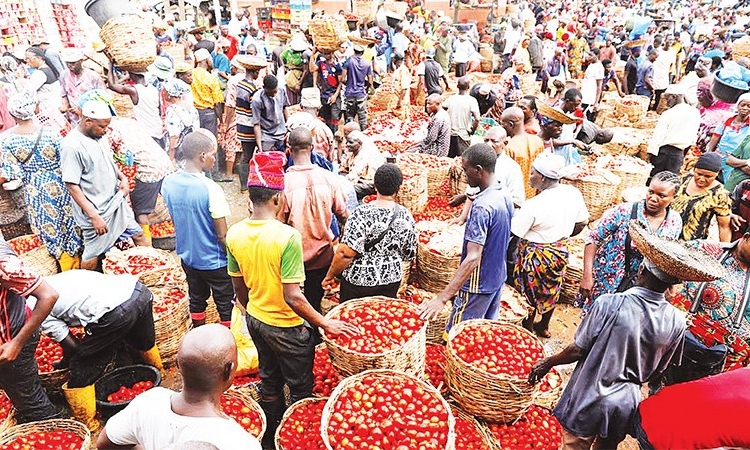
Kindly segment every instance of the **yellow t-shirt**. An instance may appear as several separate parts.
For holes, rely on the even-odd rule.
[[[192,74],[193,76],[193,81],[191,84],[191,90],[193,97],[194,106],[198,109],[207,109],[214,108],[215,104],[224,102],[224,95],[217,77],[201,67],[193,68]]]
[[[295,229],[276,220],[252,220],[248,218],[230,227],[226,237],[229,276],[242,277],[249,291],[247,310],[248,314],[268,325],[287,328],[301,325],[304,321],[289,307],[284,298],[283,283],[302,283],[305,279],[301,234]]]

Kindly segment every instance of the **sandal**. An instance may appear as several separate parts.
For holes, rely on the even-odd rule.
[[[551,338],[551,334],[548,329],[540,329],[539,325],[534,323],[533,327],[534,331],[539,337],[546,338]]]

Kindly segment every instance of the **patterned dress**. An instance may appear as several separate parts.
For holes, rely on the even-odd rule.
[[[585,38],[581,37],[582,38],[574,38],[570,40],[570,45],[568,53],[569,61],[569,70],[571,78],[582,78],[583,74],[582,65],[584,56],[589,50],[589,45]]]
[[[585,242],[587,245],[592,243],[597,245],[598,249],[594,257],[593,268],[594,284],[592,290],[592,301],[605,293],[614,293],[626,274],[625,259],[626,261],[625,246],[628,230],[628,225],[633,207],[633,203],[623,203],[612,208],[605,212],[598,224],[590,233]],[[644,213],[644,202],[639,202],[636,211],[636,218],[652,233],[656,233],[659,237],[677,239],[682,230],[682,221],[679,214],[671,208],[667,210],[667,216],[657,230],[653,230]],[[631,242],[630,271],[636,271],[643,260],[642,255]],[[584,309],[588,309],[589,305],[584,305]]]
[[[683,227],[680,239],[684,240],[707,239],[710,224],[714,216],[725,217],[731,215],[731,201],[728,193],[721,184],[709,189],[706,193],[691,195],[687,193],[687,186],[693,175],[687,175],[679,188],[671,205],[671,207],[681,215]]]
[[[2,175],[9,180],[16,179],[23,181],[29,212],[30,224],[45,244],[51,255],[59,259],[64,252],[74,257],[79,254],[82,246],[80,231],[73,218],[72,200],[62,180],[60,164],[60,137],[49,128],[40,128],[41,135],[35,153],[31,153],[38,135],[21,135],[8,131],[0,139],[0,147],[2,151]]]

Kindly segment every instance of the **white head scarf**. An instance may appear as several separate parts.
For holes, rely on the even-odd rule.
[[[540,155],[533,161],[532,166],[535,170],[545,177],[551,179],[558,180],[567,175],[565,158],[556,154],[546,153]]]

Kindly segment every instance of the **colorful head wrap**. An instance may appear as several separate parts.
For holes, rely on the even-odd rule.
[[[173,78],[164,83],[164,88],[167,93],[170,97],[178,98],[182,97],[187,94],[191,90],[189,85],[183,81],[177,78]]]
[[[12,95],[8,100],[7,103],[8,112],[16,119],[24,121],[32,119],[35,115],[36,111],[37,103],[36,99],[32,96],[25,92]]]

